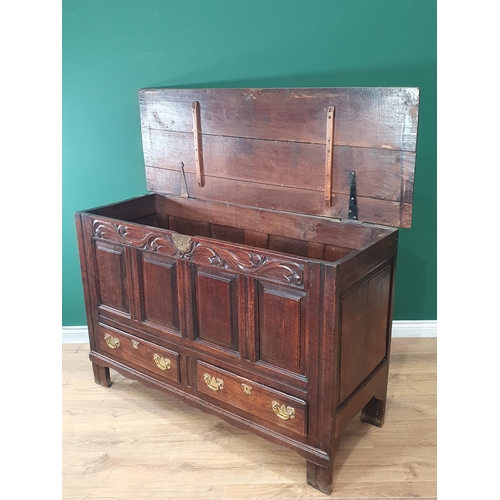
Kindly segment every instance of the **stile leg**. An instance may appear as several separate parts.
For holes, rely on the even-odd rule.
[[[362,422],[365,422],[378,427],[382,427],[384,422],[387,395],[388,373],[370,401],[364,407],[361,412],[360,418]]]
[[[94,375],[94,379],[96,383],[106,388],[110,387],[112,385],[110,375],[110,371],[108,367],[103,367],[92,362],[93,371]]]
[[[319,466],[307,460],[306,464],[307,484],[324,493],[328,495],[332,492],[333,486],[333,466],[326,468]]]
[[[386,401],[385,399],[378,399],[373,397],[363,409],[360,416],[361,421],[371,424],[378,427],[382,427],[384,422]]]

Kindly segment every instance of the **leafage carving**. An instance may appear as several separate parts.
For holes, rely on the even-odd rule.
[[[282,283],[298,286],[303,285],[303,271],[301,266],[296,263],[258,254],[244,249],[236,248],[229,249],[200,242],[188,237],[183,237],[181,245],[179,241],[179,233],[163,233],[151,231],[138,227],[97,220],[93,224],[94,237],[132,246],[178,258],[189,260],[200,265],[207,265],[269,279]]]
[[[140,227],[114,223],[106,221],[96,220],[93,224],[93,233],[96,238],[108,240],[117,243],[129,245],[140,248],[145,250],[149,250],[174,256],[178,251],[174,244],[173,240],[167,235],[146,230]]]
[[[297,263],[283,261],[243,250],[237,249],[214,248],[203,245],[200,245],[193,249],[191,257],[193,261],[202,264],[208,264],[218,267],[230,270],[243,272],[249,274],[262,277],[274,278],[274,280],[297,286],[302,286],[302,269]]]

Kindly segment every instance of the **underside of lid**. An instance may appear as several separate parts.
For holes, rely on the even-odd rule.
[[[140,89],[139,94],[143,144],[147,184],[150,191],[212,201],[341,219],[348,219],[396,227],[411,227],[419,99],[419,90],[415,88],[305,88],[301,89]]]

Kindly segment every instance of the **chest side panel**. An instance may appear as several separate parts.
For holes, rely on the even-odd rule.
[[[398,235],[397,231],[340,262],[336,272],[338,292],[337,346],[336,358],[337,362],[335,389],[336,393],[336,406],[340,416],[339,426],[336,430],[337,435],[344,429],[352,413],[360,409],[358,405],[363,397],[363,388],[378,374],[387,369],[390,347],[396,258]]]
[[[388,346],[388,336],[390,332],[389,315],[391,280],[391,265],[387,264],[373,276],[359,284],[353,289],[341,295],[341,315],[342,319],[340,337],[340,389],[339,396],[341,405],[386,357]]]

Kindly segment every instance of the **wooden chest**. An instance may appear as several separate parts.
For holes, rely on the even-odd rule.
[[[415,88],[310,88],[306,89],[143,89],[139,95],[148,195],[75,214],[90,340],[90,356],[96,382],[106,387],[110,385],[109,369],[176,395],[185,402],[297,452],[307,460],[307,483],[324,492],[331,492],[334,455],[349,421],[361,411],[361,420],[379,426],[383,425],[387,386],[398,228],[411,226],[419,93]]]

